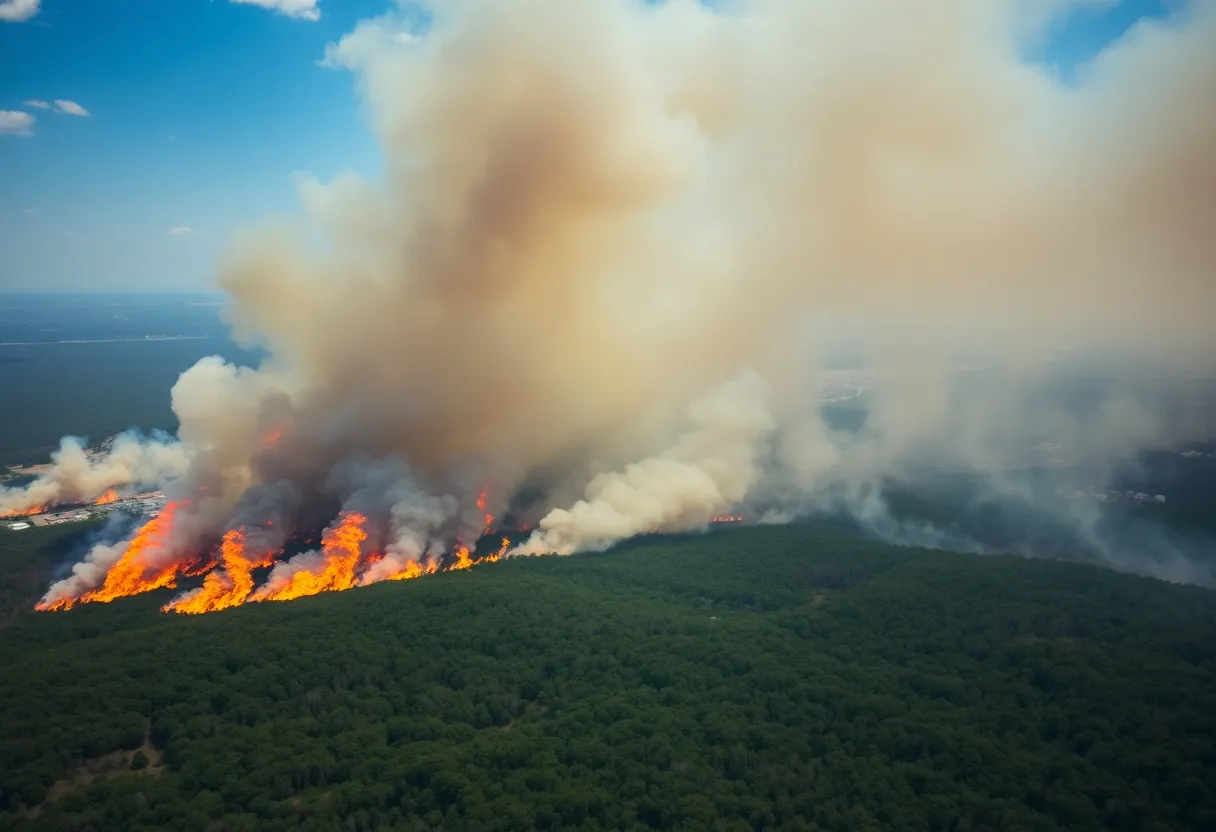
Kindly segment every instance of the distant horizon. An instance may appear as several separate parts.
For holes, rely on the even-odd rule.
[[[42,290],[0,289],[0,296],[20,296],[27,297],[36,296],[86,296],[90,295],[123,296],[196,296],[227,297],[228,293],[219,289],[206,290],[200,289],[164,289],[160,290],[142,289],[116,289],[60,289]]]

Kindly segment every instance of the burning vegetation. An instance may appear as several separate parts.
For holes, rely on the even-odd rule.
[[[1063,86],[1022,63],[1020,38],[1044,22],[1014,2],[949,4],[929,19],[908,3],[817,4],[782,0],[716,10],[716,4],[459,0],[434,4],[423,32],[408,13],[366,21],[326,50],[325,64],[354,71],[384,157],[383,179],[300,180],[301,219],[235,237],[217,275],[236,340],[266,350],[256,368],[205,357],[181,375],[171,391],[177,436],[122,436],[100,456],[66,438],[47,471],[26,488],[0,489],[0,514],[91,501],[154,486],[175,502],[129,539],[97,544],[39,602],[45,610],[203,580],[167,608],[189,613],[399,580],[506,556],[599,550],[637,534],[699,530],[738,517],[787,518],[817,507],[841,507],[879,529],[889,518],[876,494],[886,478],[928,458],[1002,482],[1001,449],[1024,434],[1049,431],[1111,470],[1141,449],[1190,430],[1159,400],[1116,389],[1086,418],[1043,407],[1027,372],[1039,355],[1169,355],[1209,369],[1214,355],[1213,97],[1158,93],[1202,88],[1216,75],[1216,4],[1200,4],[1188,25],[1157,27],[1104,56],[1082,82]],[[875,394],[861,433],[835,431],[817,407],[820,368],[833,339],[915,379]],[[994,392],[963,393],[947,368],[960,349],[968,361],[994,358]],[[479,558],[476,544],[502,528],[529,528],[528,535]],[[894,42],[870,37],[876,19],[907,35]],[[315,547],[295,553],[293,535],[323,529]]]
[[[35,504],[18,509],[10,509],[0,513],[0,519],[6,519],[36,515],[49,511],[52,506],[45,504]]]
[[[240,529],[232,529],[225,534],[220,545],[219,565],[207,573],[202,587],[179,597],[163,607],[162,611],[195,614],[216,611],[242,604],[248,599],[254,587],[253,569],[270,565],[273,561],[273,553],[267,552],[256,555],[247,550],[245,532]]]
[[[512,545],[509,537],[502,536],[498,550],[476,557],[467,545],[457,542],[449,554],[435,553],[433,557],[407,561],[389,571],[376,574],[372,568],[386,563],[386,552],[369,547],[368,517],[355,511],[345,511],[323,532],[319,550],[286,561],[283,550],[270,548],[257,542],[265,537],[246,527],[229,529],[215,547],[205,555],[164,558],[174,532],[175,519],[189,502],[169,503],[160,514],[144,523],[109,569],[101,586],[75,597],[66,596],[38,603],[37,610],[65,610],[82,603],[102,602],[176,586],[179,578],[203,576],[202,586],[183,593],[162,607],[162,611],[189,614],[214,612],[250,602],[286,601],[327,592],[341,591],[383,580],[407,580],[443,571],[466,570],[477,564],[499,561]],[[255,589],[255,570],[269,568],[270,572],[262,585]],[[478,500],[478,510],[484,509],[485,491]],[[493,518],[486,514],[485,523],[488,530]]]
[[[192,558],[172,561],[165,565],[158,565],[155,558],[169,543],[175,515],[185,503],[170,503],[155,517],[148,521],[126,545],[118,560],[107,571],[102,585],[75,598],[66,597],[50,601],[45,599],[36,606],[41,610],[67,609],[78,603],[105,602],[158,589],[175,587],[178,575],[189,574],[201,567],[200,561]]]

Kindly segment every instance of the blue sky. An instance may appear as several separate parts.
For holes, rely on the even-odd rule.
[[[362,121],[351,75],[316,65],[325,48],[361,20],[387,11],[387,0],[43,0],[0,0],[0,110],[9,114],[0,120],[0,290],[205,289],[226,236],[271,214],[295,210],[292,173],[305,170],[324,180],[347,168],[373,177],[380,166],[375,142]],[[1125,0],[1089,6],[1057,21],[1029,57],[1052,67],[1064,80],[1141,17],[1164,15],[1169,0]],[[314,2],[320,15],[283,14],[261,5],[306,6]],[[30,135],[22,135],[14,112],[34,117]],[[65,114],[54,101],[74,102],[90,115]],[[38,12],[24,21],[4,20],[25,15],[38,4]]]

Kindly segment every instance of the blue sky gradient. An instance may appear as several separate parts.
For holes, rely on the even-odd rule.
[[[389,11],[389,0],[320,0],[320,20],[292,18],[258,6],[204,0],[45,0],[38,14],[25,22],[0,22],[0,110],[27,112],[37,119],[31,136],[0,135],[0,290],[195,290],[209,287],[216,257],[230,233],[273,214],[295,210],[292,174],[304,170],[325,181],[343,169],[375,177],[381,163],[375,141],[362,118],[352,76],[317,65],[326,48],[363,19]],[[1142,18],[1165,16],[1174,6],[1162,0],[1125,0],[1076,9],[1055,22],[1027,54],[1067,82],[1083,65]],[[79,117],[24,105],[26,100],[76,101],[92,115]]]

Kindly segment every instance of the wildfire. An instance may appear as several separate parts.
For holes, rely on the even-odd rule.
[[[95,505],[104,505],[115,502],[121,498],[115,489],[112,488],[107,490],[99,497],[94,502]]]
[[[469,548],[463,544],[458,544],[454,550],[453,554],[456,559],[455,563],[448,567],[449,570],[465,570],[470,568],[475,563],[470,556]]]
[[[4,512],[0,512],[0,519],[4,519],[41,514],[49,510],[51,506],[48,504],[41,504],[22,509],[10,510]]]
[[[395,573],[387,576],[385,580],[397,581],[414,579],[428,574],[432,574],[438,571],[438,566],[432,562],[425,564],[425,565],[413,560],[407,562],[404,568]]]
[[[244,529],[232,529],[225,534],[220,547],[220,558],[223,568],[214,570],[205,575],[203,587],[193,592],[183,595],[163,607],[162,610],[188,614],[198,614],[220,610],[239,605],[245,602],[252,592],[254,584],[252,570],[258,567],[268,566],[274,561],[274,552],[251,554],[246,547],[246,534]]]
[[[445,564],[443,559],[409,560],[394,572],[370,571],[389,556],[383,551],[364,552],[369,537],[367,516],[355,511],[343,511],[322,537],[321,550],[275,566],[284,555],[283,551],[249,543],[257,527],[229,528],[214,550],[205,556],[184,559],[167,557],[171,544],[175,517],[187,500],[168,503],[159,515],[146,522],[126,545],[120,558],[108,571],[101,586],[77,597],[36,605],[39,610],[65,610],[79,603],[112,601],[117,598],[175,586],[179,577],[203,575],[203,585],[178,596],[160,608],[165,612],[199,614],[231,608],[252,601],[284,601],[331,591],[339,591],[377,580],[408,580],[443,571],[467,570],[478,564],[503,560],[511,546],[511,539],[504,535],[497,550],[480,558],[458,538]],[[255,569],[276,566],[265,585],[255,588]],[[478,505],[484,506],[484,491]],[[486,514],[487,525],[494,519]],[[265,528],[274,524],[267,519]]]
[[[162,551],[168,542],[175,514],[185,502],[172,502],[167,504],[159,515],[147,522],[127,545],[125,552],[109,570],[102,585],[76,599],[67,598],[48,605],[39,604],[36,609],[68,609],[76,603],[100,602],[107,603],[117,598],[175,586],[178,574],[189,574],[189,570],[201,567],[197,559],[185,563],[171,560],[167,565],[159,566],[150,561],[152,556]]]
[[[7,510],[0,513],[0,519],[5,519],[43,514],[50,511],[58,503],[43,503],[24,508]],[[109,488],[91,504],[95,505],[104,505],[115,502],[121,498],[120,494],[113,488]]]
[[[483,558],[480,562],[496,562],[502,559],[510,548],[511,542],[509,538],[504,536],[501,540],[499,549]]]
[[[356,569],[360,556],[360,548],[368,536],[364,527],[368,518],[357,512],[343,512],[337,526],[326,530],[322,538],[323,567],[317,571],[302,569],[292,574],[288,582],[282,587],[259,591],[250,599],[257,601],[284,601],[317,594],[322,592],[346,590],[355,586],[357,580]]]
[[[482,535],[483,537],[489,534],[492,528],[495,518],[493,514],[486,512],[487,498],[487,490],[481,489],[476,503],[478,510],[484,513]]]

